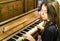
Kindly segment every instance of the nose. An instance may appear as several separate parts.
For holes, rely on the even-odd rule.
[[[40,15],[44,15],[44,12],[41,12]]]
[[[40,12],[40,17],[42,18],[44,16],[44,12]]]

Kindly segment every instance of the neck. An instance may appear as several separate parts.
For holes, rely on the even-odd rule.
[[[51,20],[47,19],[48,22]]]

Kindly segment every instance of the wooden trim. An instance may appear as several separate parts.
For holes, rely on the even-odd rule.
[[[10,22],[17,19],[18,18],[22,17],[28,14],[28,13],[38,10],[36,9],[38,8],[34,9],[30,11],[20,15],[12,18],[4,21],[2,22],[0,22],[0,26]]]

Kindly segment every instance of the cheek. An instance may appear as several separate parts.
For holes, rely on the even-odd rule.
[[[43,18],[46,19],[48,18],[48,15],[46,14],[40,14],[40,16],[43,20]]]
[[[48,17],[48,15],[46,13],[45,16],[46,20]]]
[[[40,14],[40,17],[43,18],[46,16],[44,14]]]
[[[45,17],[43,16],[45,15],[40,15],[41,18]]]

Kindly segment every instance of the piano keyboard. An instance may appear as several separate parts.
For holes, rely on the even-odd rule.
[[[32,35],[33,34],[36,32],[38,31],[36,30],[38,30],[36,26],[40,24],[38,23],[41,23],[41,21],[39,20],[37,21],[33,24],[26,28],[22,31],[21,31],[15,35],[10,38],[6,40],[2,40],[5,41],[17,41],[18,39],[22,40],[19,38],[23,36],[22,35],[27,33]]]

